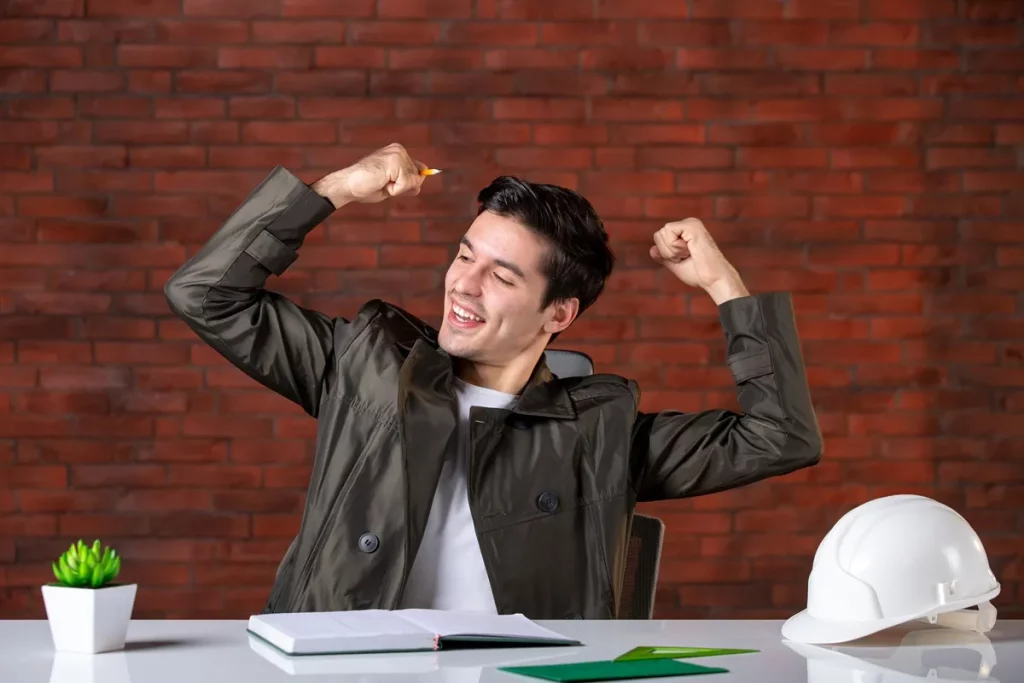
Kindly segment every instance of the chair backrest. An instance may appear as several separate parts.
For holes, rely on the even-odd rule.
[[[618,619],[652,619],[653,615],[659,568],[664,532],[664,523],[656,517],[639,514],[634,514],[629,538]]]
[[[589,356],[582,352],[566,350],[549,350],[545,351],[546,361],[551,372],[556,376],[562,378],[587,376],[593,374],[594,370],[593,362]]]

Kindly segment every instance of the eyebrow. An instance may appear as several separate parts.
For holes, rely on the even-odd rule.
[[[513,263],[502,259],[495,259],[496,264],[510,271],[520,278],[524,280],[526,279],[522,269]],[[462,236],[460,243],[464,245],[472,251],[473,247],[468,238]]]

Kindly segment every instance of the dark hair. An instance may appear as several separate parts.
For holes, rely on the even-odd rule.
[[[513,176],[500,176],[478,194],[479,214],[485,211],[516,220],[545,239],[551,247],[541,267],[548,284],[541,306],[576,297],[579,301],[579,314],[591,306],[601,293],[614,265],[614,257],[608,245],[608,236],[600,219],[590,202],[575,191],[554,185],[529,182]]]

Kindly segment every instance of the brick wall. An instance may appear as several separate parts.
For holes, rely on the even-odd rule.
[[[262,606],[274,569],[300,519],[315,423],[229,366],[170,315],[161,291],[165,281],[276,163],[310,181],[394,140],[445,171],[416,199],[344,210],[311,235],[298,262],[272,287],[333,314],[350,314],[368,297],[388,297],[433,320],[451,245],[472,217],[474,191],[502,171],[567,185],[585,192],[604,214],[621,263],[608,293],[564,340],[591,353],[600,367],[641,381],[646,409],[735,407],[714,307],[649,264],[650,235],[666,221],[692,215],[703,217],[753,290],[792,290],[827,450],[819,467],[729,493],[642,508],[665,518],[668,530],[656,616],[784,617],[803,607],[806,574],[817,542],[840,514],[868,498],[896,492],[923,492],[955,505],[981,533],[1002,587],[1001,614],[1024,616],[1024,300],[1024,99],[1024,11],[1016,0],[344,0],[6,0],[0,8],[0,581],[0,617],[43,616],[38,585],[50,579],[49,563],[73,538],[102,536],[125,555],[124,579],[140,582],[137,617],[244,617]]]

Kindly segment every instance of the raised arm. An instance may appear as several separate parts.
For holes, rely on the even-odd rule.
[[[306,235],[339,207],[351,202],[374,202],[403,193],[417,194],[422,182],[417,165],[399,145],[391,145],[309,186],[279,165],[255,189],[199,251],[173,274],[163,289],[171,310],[194,330],[199,337],[250,377],[303,407],[312,417],[318,415],[322,384],[332,352],[335,329],[347,321],[304,308],[280,294],[264,289],[270,274],[281,275],[295,260]]]
[[[639,500],[659,500],[695,496],[733,488],[816,464],[823,451],[822,438],[810,397],[790,295],[781,292],[751,296],[699,221],[691,219],[664,227],[656,236],[651,256],[664,264],[685,283],[704,288],[718,305],[727,344],[727,363],[734,377],[741,411],[709,410],[691,413],[672,411],[639,414],[632,430],[633,459],[639,464],[636,485]]]

